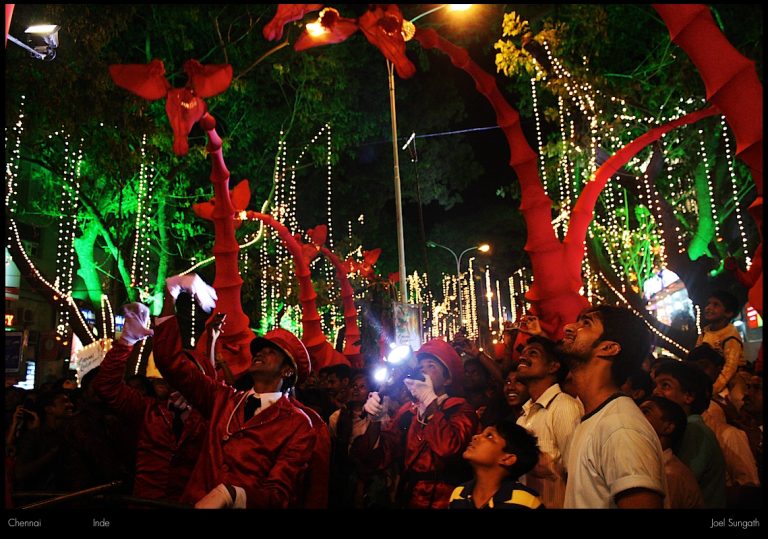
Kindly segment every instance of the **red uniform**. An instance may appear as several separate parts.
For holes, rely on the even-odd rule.
[[[304,492],[302,507],[309,509],[328,509],[329,501],[330,463],[331,444],[330,433],[327,425],[316,411],[296,400],[292,400],[293,404],[306,413],[310,419],[317,437],[306,479],[306,484]]]
[[[451,494],[455,487],[471,478],[471,472],[461,456],[478,429],[478,418],[473,408],[462,398],[449,397],[439,405],[437,411],[424,423],[418,419],[416,406],[410,402],[403,405],[388,425],[381,433],[379,445],[373,450],[369,445],[368,436],[360,436],[353,443],[351,451],[361,461],[374,464],[382,470],[398,459],[402,459],[403,465],[401,481],[405,489],[404,496],[408,508],[448,508]]]
[[[304,475],[308,467],[316,439],[310,419],[284,396],[257,415],[245,420],[243,403],[246,393],[210,379],[184,358],[177,321],[174,316],[160,324],[155,328],[154,345],[155,362],[162,375],[196,408],[210,421],[205,445],[182,498],[184,502],[195,503],[220,484],[224,483],[243,488],[246,494],[248,508],[278,508],[297,507],[303,495]]]
[[[134,347],[117,341],[107,354],[93,383],[94,389],[104,401],[122,417],[134,424],[138,431],[138,440],[136,458],[136,471],[133,494],[139,497],[173,501],[179,501],[201,450],[206,430],[206,421],[193,407],[190,411],[178,440],[172,428],[174,414],[168,407],[167,402],[145,396],[123,382],[126,363]]]

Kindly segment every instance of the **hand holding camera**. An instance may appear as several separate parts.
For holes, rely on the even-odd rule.
[[[546,337],[546,335],[542,329],[539,320],[537,316],[530,314],[526,314],[521,317],[518,328],[521,332],[531,335],[536,335]]]
[[[404,383],[411,394],[417,400],[417,404],[420,414],[423,415],[427,408],[438,397],[435,393],[433,383],[429,375],[424,375],[424,381],[417,380],[412,378],[406,378],[403,383]]]
[[[364,410],[372,421],[377,422],[381,421],[385,415],[386,409],[378,392],[370,392],[366,402],[363,407]]]

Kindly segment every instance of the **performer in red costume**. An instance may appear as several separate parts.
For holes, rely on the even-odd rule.
[[[402,459],[403,467],[399,491],[398,502],[409,508],[448,508],[451,493],[455,487],[471,479],[471,473],[462,458],[462,454],[478,429],[478,416],[465,399],[448,395],[449,388],[463,388],[463,368],[461,358],[451,345],[439,339],[433,339],[422,346],[416,354],[424,380],[406,379],[405,384],[416,402],[404,404],[384,429],[379,425],[385,411],[377,391],[371,393],[363,409],[372,420],[365,434],[354,441],[350,452],[358,460],[383,469],[398,459]]]
[[[183,290],[190,292],[204,309],[210,311],[215,304],[216,291],[196,275],[169,277],[163,313],[156,321],[154,343],[155,363],[165,378],[187,398],[210,422],[204,446],[181,501],[193,503],[196,508],[286,508],[299,506],[302,502],[304,479],[317,440],[310,418],[287,398],[286,391],[309,374],[311,367],[308,353],[301,341],[286,329],[276,329],[252,340],[250,347],[252,359],[247,371],[253,381],[253,387],[247,391],[239,391],[209,378],[185,359],[174,309],[174,295]]]
[[[133,303],[125,306],[125,322],[121,337],[107,353],[93,382],[93,388],[100,397],[124,419],[138,431],[138,442],[136,454],[136,470],[133,493],[137,497],[178,502],[200,453],[208,424],[198,411],[191,407],[176,390],[164,399],[142,395],[139,391],[127,385],[123,380],[127,363],[136,343],[151,335],[152,330],[146,328],[150,310],[145,305]]]

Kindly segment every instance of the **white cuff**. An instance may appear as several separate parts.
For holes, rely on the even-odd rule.
[[[243,488],[233,485],[236,495],[235,499],[231,507],[234,509],[246,509],[247,496],[245,491]]]

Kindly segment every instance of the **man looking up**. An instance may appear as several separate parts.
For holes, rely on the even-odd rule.
[[[619,393],[618,389],[630,373],[637,369],[649,351],[651,343],[650,334],[642,321],[628,309],[600,304],[581,313],[576,322],[565,326],[565,334],[560,350],[569,355],[572,384],[575,392],[584,405],[585,415],[573,434],[567,456],[568,480],[565,495],[564,508],[662,508],[666,490],[660,442],[656,434],[632,399]]]
[[[304,380],[311,368],[308,353],[302,342],[286,329],[276,329],[251,341],[252,362],[247,371],[252,380],[252,388],[243,392],[210,379],[185,359],[175,314],[173,293],[183,289],[191,293],[204,309],[212,310],[216,297],[215,291],[196,275],[169,277],[162,316],[156,322],[154,345],[155,362],[162,375],[188,399],[210,422],[203,449],[181,500],[195,504],[195,508],[285,508],[298,506],[301,501],[304,476],[317,438],[307,415],[291,403],[285,392],[299,380]]]
[[[526,475],[525,484],[539,492],[542,500],[547,508],[563,508],[566,482],[564,463],[562,459],[568,447],[571,437],[583,414],[583,407],[574,397],[562,392],[558,383],[564,379],[567,369],[563,355],[558,351],[552,341],[540,336],[531,336],[521,353],[517,371],[517,379],[527,386],[530,398],[523,406],[523,415],[517,420],[517,424],[525,428],[537,437],[540,457],[536,467]]]

